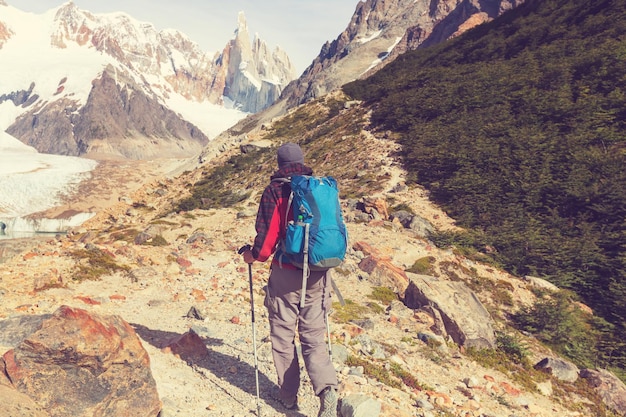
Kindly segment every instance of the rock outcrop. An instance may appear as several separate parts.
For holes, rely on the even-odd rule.
[[[619,415],[626,415],[626,384],[625,384],[613,374],[605,370],[600,369],[596,370],[592,369],[582,369],[580,373],[581,377],[588,381],[588,382],[598,394],[602,400],[608,407]]]
[[[94,83],[84,107],[68,97],[29,110],[7,129],[8,133],[41,152],[61,155],[78,156],[90,153],[115,154],[132,159],[147,159],[166,156],[172,158],[189,156],[198,153],[209,140],[207,136],[194,125],[186,121],[154,98],[147,95],[129,78],[121,82],[119,74],[110,65]]]
[[[256,36],[250,45],[250,37],[244,14],[240,11],[238,21],[238,27],[233,38],[225,48],[218,66],[218,79],[224,82],[223,95],[234,101],[244,112],[255,113],[266,108],[278,98],[289,81],[295,78],[294,70],[286,53],[279,48],[271,52],[266,43]]]
[[[52,34],[52,42],[56,47],[65,48],[71,43],[92,47],[111,56],[117,61],[145,76],[163,76],[169,85],[154,85],[164,96],[170,90],[196,101],[208,100],[216,104],[222,104],[222,95],[231,99],[246,112],[253,112],[252,108],[267,107],[273,101],[263,101],[262,96],[269,96],[259,88],[248,90],[248,96],[236,94],[245,86],[237,84],[236,75],[249,76],[257,83],[272,82],[278,93],[295,77],[293,67],[286,53],[278,48],[271,54],[265,42],[256,36],[251,46],[246,20],[243,12],[239,12],[235,36],[220,53],[213,54],[204,52],[184,34],[173,30],[157,31],[151,24],[140,23],[122,13],[106,18],[80,10],[71,1],[58,9],[55,18],[56,26]]]
[[[440,336],[449,337],[458,345],[463,347],[496,348],[496,343],[493,319],[478,298],[464,283],[451,281],[428,276],[414,274],[406,271],[394,264],[391,256],[383,254],[378,250],[367,243],[362,241],[354,243],[354,249],[363,253],[364,257],[359,264],[359,268],[368,275],[369,280],[372,284],[388,288],[395,292],[409,309],[427,311],[434,321],[434,326]]]
[[[574,382],[578,379],[579,371],[575,365],[568,361],[558,358],[546,357],[533,366],[537,369],[547,373],[562,381]]]
[[[403,300],[406,306],[412,309],[429,308],[434,316],[441,333],[445,332],[444,336],[450,336],[457,345],[465,347],[486,348],[492,349],[496,348],[496,342],[493,319],[476,295],[462,282],[439,280],[433,277],[407,273],[410,280]]]

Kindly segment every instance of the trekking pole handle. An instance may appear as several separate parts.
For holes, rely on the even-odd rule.
[[[238,254],[243,254],[246,250],[250,250],[252,247],[251,245],[247,244],[238,249]]]

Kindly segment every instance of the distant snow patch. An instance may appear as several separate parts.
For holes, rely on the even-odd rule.
[[[359,39],[358,42],[362,44],[366,43],[378,37],[379,37],[382,32],[382,30],[380,30],[373,33],[373,34],[366,38]]]
[[[366,73],[384,61],[398,44],[401,41],[402,37],[397,37],[393,44],[388,48],[385,54],[373,61],[371,65],[364,71],[360,74],[362,75]]]
[[[211,139],[234,125],[240,120],[246,117],[249,114],[236,109],[235,110],[232,102],[224,100],[224,106],[213,104],[207,101],[201,102],[194,102],[185,98],[178,94],[171,94],[165,100],[169,107],[175,109],[183,118],[196,126]]]

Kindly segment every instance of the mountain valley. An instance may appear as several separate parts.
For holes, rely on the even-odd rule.
[[[285,410],[269,395],[275,383],[264,298],[270,265],[255,263],[249,271],[236,250],[252,241],[258,200],[276,165],[275,150],[282,142],[299,142],[314,173],[338,179],[343,213],[348,227],[349,248],[345,263],[331,271],[345,302],[335,292],[329,330],[333,361],[339,374],[340,417],[614,417],[626,414],[626,384],[602,365],[622,357],[619,339],[614,350],[601,351],[593,325],[603,322],[597,311],[529,266],[533,259],[548,259],[552,246],[523,265],[524,273],[506,272],[505,246],[530,254],[539,232],[496,243],[468,226],[472,207],[487,207],[476,218],[504,222],[493,228],[513,233],[526,224],[505,209],[533,207],[567,231],[583,229],[584,278],[603,260],[595,243],[589,214],[561,218],[554,215],[590,202],[595,214],[606,200],[619,206],[623,136],[623,99],[619,85],[623,63],[620,36],[608,36],[610,43],[582,49],[578,41],[594,43],[601,34],[625,33],[621,21],[597,25],[626,10],[624,0],[596,7],[582,0],[473,1],[366,1],[360,2],[347,30],[326,46],[299,80],[290,80],[288,58],[276,50],[271,71],[281,82],[260,82],[251,62],[271,54],[259,39],[250,44],[244,16],[240,15],[237,35],[222,52],[221,71],[206,71],[216,61],[200,53],[182,34],[160,33],[118,15],[127,29],[164,42],[136,61],[133,47],[107,37],[106,23],[68,3],[54,12],[65,23],[53,38],[58,46],[90,45],[102,54],[115,57],[84,92],[58,72],[43,84],[59,94],[43,97],[41,82],[0,89],[0,109],[20,112],[8,132],[51,152],[80,155],[100,161],[90,177],[62,204],[36,216],[59,218],[81,212],[95,213],[91,219],[65,233],[0,242],[0,399],[7,417],[117,416],[122,406],[138,415],[179,416],[315,416],[319,406],[303,366],[298,410]],[[212,136],[171,103],[173,97],[207,101],[229,112],[249,106]],[[541,197],[559,187],[532,188],[537,172],[541,178],[567,179],[568,203],[550,207]],[[173,45],[198,67],[157,75]],[[586,351],[577,363],[532,326],[552,322],[569,352]],[[620,257],[614,257],[611,302],[620,307]],[[579,162],[592,161],[603,175],[597,184],[592,169],[562,174]],[[620,219],[620,210],[602,216],[612,241],[620,242],[624,229],[608,230],[608,219]],[[0,55],[14,34],[0,17]],[[545,43],[550,51],[577,51],[553,65],[554,54],[536,53]],[[575,240],[573,234],[555,249],[561,255]],[[457,203],[445,211],[436,202],[447,198]],[[230,96],[223,94],[228,78],[236,87]],[[259,373],[260,397],[255,393],[255,371]],[[497,206],[506,196],[517,204]],[[536,219],[523,218],[544,233]]]

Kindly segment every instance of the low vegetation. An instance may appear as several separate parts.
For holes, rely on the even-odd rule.
[[[334,311],[332,317],[334,322],[341,323],[347,323],[365,318],[367,313],[371,312],[371,309],[366,306],[361,305],[351,300],[347,299],[345,301],[345,305],[342,305],[338,302],[334,302],[332,306]]]
[[[398,296],[394,291],[389,288],[385,287],[374,287],[371,294],[367,297],[376,301],[377,301],[386,306],[390,305],[392,301],[398,301]]]
[[[262,166],[271,158],[268,150],[259,148],[248,152],[235,155],[223,164],[215,166],[205,172],[201,180],[191,186],[191,195],[176,204],[175,211],[190,211],[198,208],[205,209],[230,207],[244,201],[250,196],[250,192],[243,189],[248,182],[248,176],[253,178]]]
[[[261,192],[276,169],[275,153],[278,146],[286,142],[297,142],[304,148],[306,162],[314,171],[315,175],[331,175],[338,180],[341,199],[353,198],[357,199],[382,190],[388,178],[380,173],[377,166],[368,164],[368,158],[375,147],[372,143],[372,139],[363,133],[367,120],[365,111],[356,106],[350,109],[343,109],[347,98],[342,95],[328,95],[306,106],[302,106],[274,123],[264,134],[263,140],[274,145],[266,148],[257,148],[233,155],[225,163],[206,170],[199,181],[189,185],[191,195],[174,205],[173,211],[190,211],[199,208],[203,209],[233,207],[249,198],[253,191]]]
[[[394,363],[387,365],[378,363],[359,357],[350,355],[346,361],[346,365],[357,368],[362,367],[364,376],[374,379],[392,388],[402,389],[403,385],[409,388],[419,390],[425,389],[425,385],[421,383],[409,372],[404,369],[399,365]]]
[[[86,280],[96,280],[105,275],[120,272],[128,272],[131,268],[116,263],[114,258],[111,254],[96,247],[88,249],[82,249],[73,251],[71,255],[76,261],[76,267],[72,274],[72,280],[80,282]]]
[[[599,340],[601,340],[602,333],[599,329],[608,324],[582,310],[576,302],[576,295],[568,291],[560,291],[553,294],[546,295],[538,299],[533,305],[522,308],[512,316],[513,323],[520,329],[535,335],[537,339],[561,354],[571,359],[581,366],[593,368],[602,360],[596,349]],[[620,349],[619,344],[612,349]],[[604,351],[609,351],[605,346]]]
[[[435,262],[435,258],[431,256],[427,256],[416,260],[412,266],[406,270],[409,272],[424,275],[437,276],[434,266]]]

